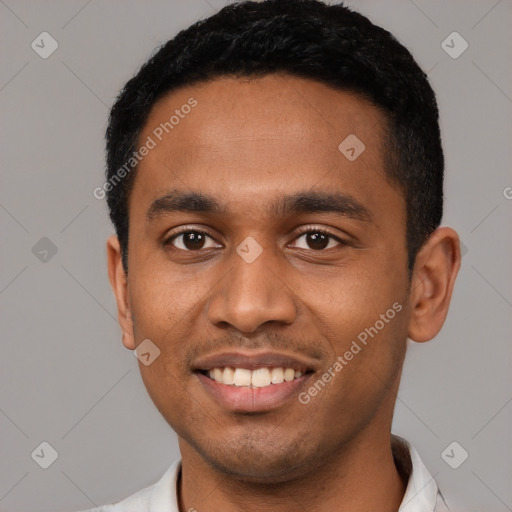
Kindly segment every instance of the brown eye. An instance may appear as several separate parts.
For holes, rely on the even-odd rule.
[[[317,250],[325,249],[329,242],[329,236],[323,233],[306,233],[306,242],[312,249]]]
[[[298,246],[299,248],[313,250],[317,251],[321,251],[327,248],[331,248],[337,245],[344,245],[343,241],[337,237],[327,232],[319,230],[310,230],[300,234],[296,240],[304,239],[305,243],[302,247]]]
[[[187,231],[183,231],[170,237],[166,242],[166,245],[171,245],[178,249],[186,251],[197,251],[206,248],[214,247],[215,245],[206,246],[208,239],[212,240],[210,236],[202,231],[189,230]]]

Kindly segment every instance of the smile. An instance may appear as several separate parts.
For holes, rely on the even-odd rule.
[[[286,405],[296,403],[291,399],[299,393],[308,380],[320,369],[320,360],[297,353],[292,353],[264,350],[240,351],[222,351],[199,358],[192,362],[191,367],[192,373],[198,378],[203,392],[220,407],[231,412],[240,412],[244,413],[269,411]]]
[[[257,388],[261,388],[293,381],[303,376],[303,372],[292,368],[276,367],[272,368],[263,367],[252,370],[245,368],[221,367],[217,367],[205,373],[213,380],[219,383],[231,386]]]

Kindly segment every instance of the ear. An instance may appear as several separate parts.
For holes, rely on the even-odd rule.
[[[134,350],[135,348],[132,317],[129,302],[128,286],[127,277],[122,264],[122,258],[120,246],[118,239],[114,234],[108,238],[106,246],[107,252],[108,276],[116,299],[118,310],[118,320],[123,333],[122,343],[128,349]]]
[[[451,228],[443,227],[436,230],[429,238],[417,255],[414,267],[410,293],[411,307],[411,313],[408,336],[414,341],[419,342],[429,341],[437,335],[445,321],[447,315],[456,277],[461,264],[460,243],[457,233]]]

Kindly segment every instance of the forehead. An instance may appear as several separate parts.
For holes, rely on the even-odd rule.
[[[384,175],[382,136],[385,124],[381,112],[368,102],[352,93],[337,90],[316,81],[283,74],[276,74],[257,78],[222,77],[209,82],[188,86],[170,93],[153,107],[139,138],[139,146],[151,139],[153,147],[138,165],[133,192],[142,203],[148,204],[174,188],[200,190],[234,204],[250,204],[308,188],[323,190],[335,189],[361,199],[370,193],[370,185],[377,183],[390,188]]]

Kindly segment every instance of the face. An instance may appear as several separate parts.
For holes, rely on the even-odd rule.
[[[282,480],[318,465],[359,437],[389,434],[393,405],[404,355],[408,321],[408,292],[405,201],[397,187],[386,180],[382,141],[384,121],[380,112],[364,100],[313,81],[282,75],[253,79],[224,78],[172,92],[154,106],[139,140],[141,145],[151,138],[156,144],[139,164],[129,202],[130,219],[126,295],[129,323],[135,346],[147,338],[161,350],[160,354],[150,365],[139,364],[144,383],[155,405],[179,436],[181,444],[224,473],[257,480]],[[174,113],[173,128],[161,129]]]

